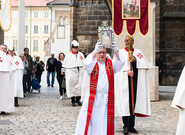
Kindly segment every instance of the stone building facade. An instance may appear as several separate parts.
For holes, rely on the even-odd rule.
[[[156,50],[160,55],[163,60],[164,67],[164,71],[162,77],[162,85],[176,85],[178,81],[181,72],[185,64],[185,7],[185,0],[162,0],[160,1],[156,0]]]
[[[111,15],[107,6],[104,0],[75,0],[77,1],[73,1],[70,3],[71,9],[71,24],[72,24],[71,28],[73,28],[71,32],[71,39],[76,39],[79,41],[80,45],[80,50],[84,50],[86,53],[90,53],[94,48],[94,46],[97,41],[98,37],[97,32],[98,26],[100,26],[103,20],[108,20],[110,26],[111,24]]]
[[[162,85],[176,85],[183,67],[185,64],[185,7],[185,0],[150,0],[156,3],[156,31],[155,29],[156,37],[155,35],[156,41],[156,52],[158,52],[163,60],[164,67],[164,71],[162,77]],[[73,18],[72,23],[73,30],[71,32],[71,39],[77,39],[80,43],[81,47],[79,49],[84,50],[88,53],[92,51],[93,47],[97,40],[97,28],[103,20],[109,20],[109,26],[111,21],[111,13],[110,13],[105,0],[72,0],[70,4],[71,8],[71,17]]]

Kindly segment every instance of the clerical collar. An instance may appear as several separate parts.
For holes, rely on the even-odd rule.
[[[125,46],[125,49],[128,53],[128,50]],[[134,48],[132,48],[132,52],[134,52]]]
[[[70,51],[74,54],[78,54],[78,52],[74,53],[76,52]]]

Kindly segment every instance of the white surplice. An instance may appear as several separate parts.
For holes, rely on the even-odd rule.
[[[2,51],[0,51],[0,113],[1,111],[8,112],[14,112],[14,92],[12,88],[10,76],[11,68],[10,61],[8,59],[7,55]]]
[[[14,89],[15,87],[14,95],[15,97],[19,97],[23,98],[24,97],[23,90],[23,84],[22,86],[23,78],[23,72],[24,68],[23,63],[20,57],[16,56],[13,57],[16,70],[14,72],[14,76],[13,74],[14,80]]]
[[[12,90],[15,96],[15,91],[16,91],[15,87],[14,78],[14,73],[16,69],[14,59],[11,55],[8,54],[7,56],[9,61],[10,61],[11,67],[11,75],[10,73],[11,84]]]
[[[137,93],[135,109],[134,112],[143,116],[144,115],[148,116],[151,115],[150,98],[150,90],[148,80],[147,71],[149,68],[150,67],[148,62],[146,58],[143,53],[139,50],[135,48],[133,54],[137,60],[137,66],[136,68],[138,69],[137,88]],[[127,73],[130,69],[130,62],[128,62],[128,53],[125,49],[125,48],[120,50],[121,56],[122,54],[125,60],[125,63],[123,67],[119,72],[115,74],[115,112],[116,116],[130,116],[129,99],[129,94],[128,75]]]
[[[185,66],[182,72],[179,80],[177,86],[176,91],[174,96],[173,101],[171,106],[175,108],[180,109],[179,116],[178,124],[177,126],[176,135],[183,135],[185,132],[184,133],[185,121]]]
[[[97,86],[96,95],[95,97],[93,109],[90,122],[89,125],[88,131],[88,135],[106,135],[107,133],[107,114],[108,94],[108,89],[109,85],[108,81],[107,74],[105,67],[105,62],[102,63],[98,62],[99,68],[99,73]],[[92,59],[92,54],[89,54],[85,60],[84,63],[86,75],[83,77],[87,77],[83,79],[83,84],[85,84],[84,88],[83,93],[86,93],[82,107],[78,117],[77,125],[76,126],[75,135],[82,135],[84,134],[87,116],[88,103],[90,92],[90,79],[91,73],[97,61],[96,58]],[[114,73],[118,72],[122,67],[124,63],[124,59],[122,57],[120,61],[116,58],[114,58],[113,61],[113,67]]]
[[[80,52],[77,53],[79,54],[74,54],[71,52],[66,55],[63,63],[63,67],[65,67],[66,86],[66,90],[67,94],[68,97],[79,96],[81,96],[81,89],[82,81],[84,70],[83,65],[84,55]],[[79,67],[79,72],[77,68],[77,67]]]

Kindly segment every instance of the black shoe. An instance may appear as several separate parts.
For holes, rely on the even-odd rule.
[[[18,107],[19,105],[20,104],[15,104],[15,107]]]
[[[1,112],[2,116],[3,115],[7,114],[5,112]]]
[[[74,103],[72,103],[72,106],[75,107],[77,105]]]
[[[138,134],[138,131],[134,128],[132,128],[128,131],[133,133],[135,134]]]
[[[128,135],[129,131],[127,128],[125,129],[124,129],[123,133],[125,134],[123,135]]]
[[[51,87],[54,87],[52,84]]]
[[[78,106],[82,106],[82,103],[79,101],[77,102]]]
[[[50,85],[46,86],[49,87],[50,87]]]

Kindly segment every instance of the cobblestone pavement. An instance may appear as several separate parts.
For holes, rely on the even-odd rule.
[[[41,93],[34,91],[30,94],[28,93],[24,99],[19,99],[19,104],[20,106],[16,108],[14,113],[4,115],[0,115],[0,135],[73,135],[75,128],[78,115],[79,111],[80,111],[80,107],[71,107],[70,99],[64,100],[59,100],[59,94],[57,84],[55,81],[55,88],[47,87],[46,88],[46,84],[42,83]],[[175,133],[178,116],[178,110],[174,109],[170,107],[171,102],[174,93],[169,91],[160,91],[160,101],[151,103],[152,109],[152,116],[148,118],[136,118],[136,129],[138,129],[140,135],[174,135]],[[122,124],[121,118],[116,118],[116,135],[123,135]]]

